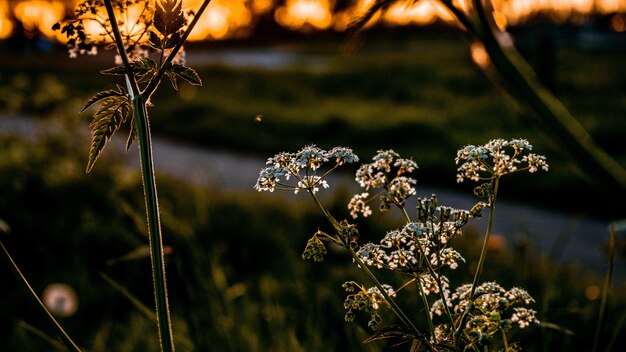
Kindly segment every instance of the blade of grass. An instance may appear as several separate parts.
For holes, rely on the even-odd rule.
[[[28,281],[10,255],[0,239],[0,244],[2,257],[6,260],[8,264],[17,278],[24,286],[33,299],[37,302],[46,319],[51,325],[57,335],[69,351],[80,352],[79,348],[73,341],[45,306],[33,289]]]
[[[131,293],[122,285],[118,282],[113,279],[109,276],[102,272],[99,272],[100,277],[121,294],[128,299],[131,304],[140,312],[150,320],[156,321],[157,319],[153,311],[150,309]]]
[[[19,327],[33,334],[46,342],[55,349],[59,351],[66,351],[66,346],[55,339],[49,336],[41,330],[22,320],[18,323]]]
[[[597,352],[600,341],[600,336],[604,326],[605,321],[605,317],[608,301],[608,296],[612,281],[614,266],[614,260],[616,249],[615,228],[613,223],[611,223],[610,228],[609,235],[608,262],[608,266],[602,290],[602,295],[597,325],[596,326],[594,342],[592,351]]]

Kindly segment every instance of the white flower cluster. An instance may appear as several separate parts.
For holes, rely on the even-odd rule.
[[[453,309],[454,313],[460,316],[464,314],[468,314],[467,324],[466,328],[470,328],[470,321],[480,321],[485,320],[498,325],[497,327],[506,326],[510,322],[517,323],[521,329],[535,323],[539,323],[534,310],[519,306],[534,303],[534,299],[523,289],[515,287],[507,291],[495,282],[485,282],[476,288],[472,308],[469,312],[466,312],[470,304],[472,284],[466,284],[457,288],[448,301],[448,306]],[[442,300],[438,300],[431,306],[431,315],[436,315],[440,316],[446,313]],[[512,314],[509,319],[504,317],[504,313],[510,309],[514,312]],[[499,316],[498,321],[494,321],[493,316]]]
[[[459,261],[465,261],[459,252],[447,246],[451,238],[460,232],[460,227],[457,221],[448,220],[452,215],[467,211],[456,210],[448,207],[443,207],[443,211],[446,218],[441,218],[439,214],[442,210],[438,207],[432,217],[423,222],[410,222],[400,230],[389,231],[379,244],[369,243],[362,246],[357,253],[366,265],[406,272],[420,272],[423,257],[428,258],[432,267],[437,268],[445,266],[456,270]]]
[[[276,189],[283,190],[291,190],[296,193],[301,190],[306,190],[314,194],[318,192],[321,187],[328,188],[329,186],[325,178],[336,167],[344,164],[358,162],[358,158],[349,148],[339,147],[326,151],[313,145],[309,145],[294,153],[282,152],[268,159],[267,164],[269,166],[262,169],[254,187],[259,191],[268,191],[272,192]],[[334,164],[331,169],[322,175],[316,175],[317,171],[323,164],[329,162]],[[296,179],[295,184],[287,183],[292,176]]]
[[[375,189],[383,190],[381,209],[387,209],[392,205],[402,206],[408,197],[416,194],[416,190],[413,186],[416,182],[415,178],[408,177],[403,175],[414,172],[418,167],[414,160],[401,158],[398,153],[392,150],[379,150],[376,155],[372,158],[372,163],[361,165],[356,173],[355,180],[367,191]],[[357,218],[359,213],[366,217],[372,214],[371,209],[367,204],[371,199],[369,192],[359,194],[355,195],[349,203],[348,208],[352,217]]]
[[[458,166],[457,182],[462,182],[467,179],[477,182],[481,180],[489,180],[493,178],[498,178],[504,175],[518,171],[527,170],[532,173],[542,169],[548,172],[548,165],[545,157],[532,153],[526,153],[533,148],[526,139],[514,139],[509,141],[502,139],[494,139],[484,145],[480,146],[469,145],[458,151],[455,161]]]

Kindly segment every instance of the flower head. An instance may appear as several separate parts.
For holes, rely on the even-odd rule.
[[[357,162],[359,159],[349,148],[341,147],[336,147],[329,151],[326,151],[314,145],[310,145],[304,147],[295,153],[283,152],[277,154],[267,160],[266,164],[271,165],[261,170],[259,177],[254,188],[260,191],[268,191],[272,192],[276,189],[287,190],[291,190],[297,193],[303,189],[314,194],[318,192],[322,188],[328,188],[329,184],[325,178],[334,168],[347,163]],[[317,173],[320,168],[327,163],[334,163],[326,173],[319,175]],[[292,176],[296,181],[289,182]]]
[[[458,166],[457,182],[462,182],[466,179],[478,182],[481,180],[489,180],[494,178],[498,178],[507,174],[524,170],[528,170],[532,173],[542,169],[548,171],[548,165],[544,156],[528,153],[533,148],[526,139],[513,139],[509,141],[502,139],[495,139],[481,146],[468,145],[458,151],[455,161]]]

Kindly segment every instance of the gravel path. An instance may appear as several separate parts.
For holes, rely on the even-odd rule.
[[[556,211],[536,208],[512,202],[501,201],[496,204],[496,220],[494,224],[494,233],[502,235],[510,245],[523,240],[529,240],[541,254],[549,255],[560,261],[577,264],[601,272],[606,271],[606,259],[600,250],[608,237],[608,224],[600,220]],[[205,149],[173,142],[163,138],[153,137],[154,162],[157,171],[182,180],[203,185],[210,185],[228,191],[252,191],[260,169],[266,164],[264,159],[223,150]],[[436,187],[418,185],[418,194],[423,197],[436,193],[441,204],[468,209],[476,202],[476,197]],[[39,123],[27,118],[15,116],[1,116],[0,121],[0,133],[16,133],[34,138],[42,129]],[[138,154],[135,146],[125,159],[130,167],[138,167]],[[113,144],[106,147],[110,150],[123,151],[125,142],[121,136],[113,139]],[[616,263],[616,276],[622,279],[626,278],[626,263],[621,261]],[[332,183],[352,184],[349,176],[339,176],[331,180]],[[481,220],[478,224],[479,231],[483,232],[487,220]]]

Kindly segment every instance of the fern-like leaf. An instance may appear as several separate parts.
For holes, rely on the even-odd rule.
[[[102,100],[111,97],[118,96],[122,96],[126,95],[122,88],[118,85],[116,90],[108,90],[100,92],[99,92],[89,99],[87,101],[84,105],[82,109],[80,110],[81,114],[83,112],[96,103]]]
[[[94,114],[92,123],[90,125],[92,135],[92,139],[86,171],[90,172],[97,159],[108,141],[111,137],[127,119],[131,112],[131,106],[129,98],[125,96],[112,96],[102,99],[102,103],[96,113]]]
[[[186,81],[192,85],[200,86],[202,83],[201,79],[197,72],[193,69],[189,67],[179,64],[172,64],[171,68],[168,69],[168,71],[173,73],[178,77]]]

